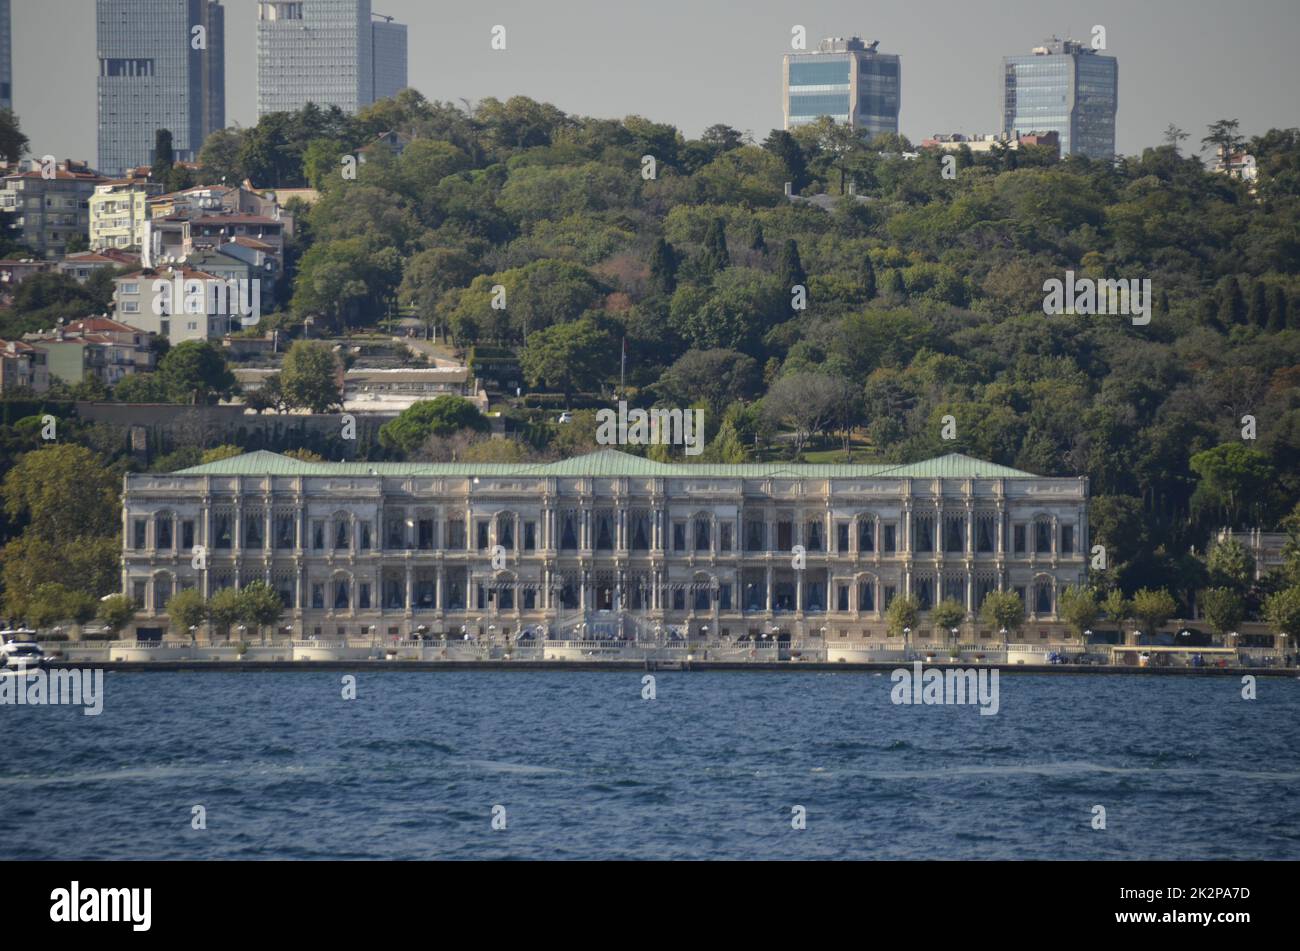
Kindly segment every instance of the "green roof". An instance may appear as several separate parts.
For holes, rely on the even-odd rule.
[[[178,474],[218,476],[375,476],[598,477],[859,478],[869,477],[910,478],[1039,478],[1029,473],[955,453],[920,462],[904,464],[812,464],[782,463],[726,464],[662,463],[609,448],[581,456],[550,463],[308,462],[266,451],[253,452],[181,470]]]

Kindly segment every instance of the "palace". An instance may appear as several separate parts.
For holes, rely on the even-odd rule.
[[[286,607],[282,623],[300,637],[515,634],[528,631],[542,637],[652,636],[657,630],[709,637],[758,636],[885,639],[884,611],[895,596],[912,595],[924,610],[949,597],[967,607],[969,633],[990,637],[975,616],[987,593],[1001,589],[1021,594],[1030,626],[1055,633],[1057,596],[1087,575],[1087,478],[1042,477],[956,454],[912,464],[664,464],[607,448],[586,456],[545,464],[306,462],[268,452],[251,453],[169,474],[129,474],[124,481],[122,590],[138,604],[137,635],[156,638],[169,626],[164,608],[175,591],[196,586],[204,595],[262,580],[278,591]]]

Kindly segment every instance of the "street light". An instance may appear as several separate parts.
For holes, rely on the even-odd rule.
[[[910,626],[905,626],[903,629],[903,633],[904,653],[906,658],[908,651],[908,646],[911,630]]]

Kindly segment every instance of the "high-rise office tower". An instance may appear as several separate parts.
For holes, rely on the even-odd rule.
[[[376,14],[372,26],[373,48],[373,94],[375,100],[391,98],[407,86],[407,26],[392,22],[392,18]]]
[[[257,43],[258,69],[258,114],[299,110],[310,101],[322,106],[334,105],[350,113],[406,86],[406,26],[390,22],[372,23],[371,0],[259,0]]]
[[[162,128],[171,132],[176,160],[195,160],[207,135],[224,126],[224,12],[217,0],[96,0],[99,72],[97,90],[99,169],[106,174],[120,175],[130,168],[153,163],[156,132]]]
[[[882,133],[897,133],[901,94],[900,61],[898,55],[877,53],[878,40],[866,45],[859,37],[823,39],[816,51],[785,54],[783,67],[784,123],[787,130],[813,121],[822,116],[829,116],[838,122],[850,124],[868,139]]]
[[[12,74],[11,19],[10,0],[0,0],[0,109],[12,109],[13,104],[12,95]]]
[[[1003,132],[1007,134],[1055,131],[1059,134],[1061,156],[1078,154],[1097,159],[1111,159],[1115,153],[1115,120],[1118,102],[1118,66],[1115,57],[1103,55],[1085,44],[1053,37],[1029,54],[1004,58]]]

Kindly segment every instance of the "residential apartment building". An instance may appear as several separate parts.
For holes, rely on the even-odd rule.
[[[135,269],[140,267],[140,255],[111,248],[106,248],[101,251],[76,252],[68,255],[57,264],[57,271],[70,277],[83,284],[99,271],[105,269],[129,267]]]
[[[50,385],[46,354],[44,350],[24,341],[10,340],[0,340],[0,394],[10,394],[17,390],[29,391],[38,394],[48,391]]]
[[[667,464],[608,450],[550,464],[311,463],[261,451],[176,472],[126,475],[124,487],[122,587],[158,623],[173,592],[192,587],[206,595],[263,580],[280,593],[289,623],[301,636],[378,633],[386,637],[498,630],[569,638],[574,630],[625,636],[662,627],[711,636],[767,634],[886,641],[885,612],[894,597],[910,595],[927,611],[943,598],[956,599],[973,616],[992,590],[1015,590],[1026,603],[1031,638],[1054,634],[1059,593],[1085,579],[1088,538],[1088,486],[1085,478],[1047,478],[954,454],[911,465]],[[1005,636],[971,620],[968,635],[992,641]]]
[[[1011,135],[998,133],[968,136],[960,133],[937,134],[921,142],[921,148],[935,149],[947,152],[957,152],[965,148],[976,154],[994,152],[998,150],[1017,151],[1029,146],[1043,146],[1051,149],[1059,155],[1060,141],[1056,132],[1018,134]]]
[[[15,238],[38,254],[48,257],[60,257],[68,252],[70,243],[89,237],[89,203],[97,187],[104,182],[104,178],[84,163],[67,160],[47,167],[38,161],[31,162],[29,167],[3,176],[4,190],[0,192],[0,211],[11,214]]]
[[[878,40],[866,45],[860,37],[823,39],[816,51],[787,53],[783,63],[783,100],[784,128],[789,130],[827,115],[839,123],[850,124],[868,140],[882,133],[897,133],[901,99],[901,66],[899,56],[877,52]]]
[[[89,373],[110,387],[132,373],[152,371],[156,365],[156,352],[152,346],[152,335],[136,328],[106,317],[92,317],[63,324],[48,332],[24,335],[24,342],[38,347],[46,353],[49,377],[71,384],[80,383]]]
[[[225,126],[224,60],[224,12],[218,0],[96,0],[97,45],[99,64],[97,88],[99,167],[108,174],[121,177],[128,169],[155,161],[155,133],[162,128],[172,132],[174,158],[183,161],[195,160],[208,134]]]
[[[161,194],[162,186],[151,182],[135,180],[117,180],[98,185],[89,201],[89,236],[91,249],[97,251],[108,249],[138,249],[142,246],[145,224],[149,219],[148,198]]]
[[[1057,132],[1061,156],[1082,155],[1090,158],[1108,160],[1115,156],[1115,126],[1118,103],[1118,64],[1114,57],[1104,55],[1084,44],[1052,37],[1027,55],[1005,57],[1003,61],[1002,133],[1009,136],[1022,131]]]
[[[145,269],[117,278],[114,298],[116,319],[129,326],[168,339],[172,346],[190,340],[216,339],[241,327],[236,293],[231,293],[225,280],[213,274],[184,266],[171,266],[157,269]]]

